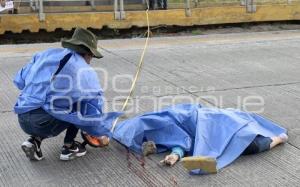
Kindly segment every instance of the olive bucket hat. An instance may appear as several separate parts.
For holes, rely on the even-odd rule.
[[[97,48],[97,39],[95,35],[91,32],[85,29],[78,27],[77,27],[74,32],[71,39],[62,39],[62,47],[71,49],[79,53],[86,54],[84,53],[89,53],[91,52],[95,58],[101,58],[103,57]]]

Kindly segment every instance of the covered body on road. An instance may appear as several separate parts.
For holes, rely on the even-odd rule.
[[[166,108],[160,111],[147,113],[124,121],[118,124],[114,132],[113,137],[118,141],[137,153],[141,153],[143,141],[152,141],[156,143],[158,153],[170,150],[174,147],[180,147],[185,151],[187,156],[205,156],[215,158],[217,162],[217,169],[221,169],[231,163],[243,153],[243,152],[258,135],[266,137],[273,137],[286,132],[285,129],[270,121],[256,114],[244,112],[239,110],[231,109],[223,109],[202,107],[201,105],[187,104],[181,104]],[[199,173],[198,170],[193,172]]]

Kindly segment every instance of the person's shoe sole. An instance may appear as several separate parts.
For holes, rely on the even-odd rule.
[[[39,157],[36,155],[36,151],[34,145],[32,143],[28,142],[24,142],[21,146],[22,149],[27,157],[31,160],[39,161],[43,159],[43,157]]]
[[[65,155],[61,154],[60,156],[60,160],[65,161],[74,160],[72,159],[76,158],[76,154],[75,153],[71,153],[67,155]]]
[[[81,157],[85,155],[86,155],[87,151],[79,153],[71,153],[67,155],[66,155],[61,154],[60,156],[60,160],[65,161],[67,161],[75,159],[77,157]]]
[[[208,157],[198,156],[194,156],[196,157],[185,157],[181,159],[181,161],[183,165],[187,170],[192,171],[190,170],[200,169],[208,173],[217,173],[216,165],[216,161],[214,158]]]
[[[142,145],[142,150],[143,156],[147,156],[151,154],[155,154],[157,152],[157,148],[155,142],[151,141],[146,141],[148,142],[144,142]]]
[[[87,151],[79,153],[76,153],[76,157],[81,157],[85,155],[86,155]]]

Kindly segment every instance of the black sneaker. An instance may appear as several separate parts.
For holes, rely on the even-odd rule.
[[[64,145],[62,148],[62,151],[60,156],[60,160],[64,160],[65,161],[75,159],[73,158],[84,156],[86,153],[87,152],[85,146],[84,146],[80,143],[76,141],[74,141],[71,147],[68,147]]]
[[[36,138],[32,137],[30,137],[27,141],[23,142],[21,146],[22,150],[24,151],[27,157],[31,160],[39,161],[43,159],[44,158],[40,147],[41,145],[41,141],[36,140]]]

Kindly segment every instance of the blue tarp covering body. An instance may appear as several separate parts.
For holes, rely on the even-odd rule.
[[[51,115],[58,119],[74,124],[79,128],[94,136],[107,135],[111,135],[110,130],[112,122],[120,113],[113,112],[111,113],[103,113],[102,108],[103,107],[102,90],[96,72],[85,61],[82,56],[71,50],[59,48],[54,48],[35,54],[31,61],[18,72],[14,80],[15,85],[21,90],[21,92],[14,108],[15,112],[18,114],[24,113],[41,107],[42,108]],[[59,66],[60,62],[66,55],[71,53],[72,55],[66,64],[55,78],[53,76]]]
[[[278,135],[282,133],[286,133],[286,130],[270,121],[265,119],[258,115],[233,109],[206,108],[199,105],[187,104],[181,104],[172,107],[166,108],[158,112],[147,113],[137,117],[120,122],[115,129],[113,136],[115,139],[137,153],[141,153],[141,146],[144,141],[154,141],[158,148],[158,153],[170,150],[172,147],[179,146],[186,151],[186,155],[193,156],[207,156],[216,158],[217,162],[217,169],[221,169],[236,159],[254,139],[258,134],[266,137],[270,137]]]

